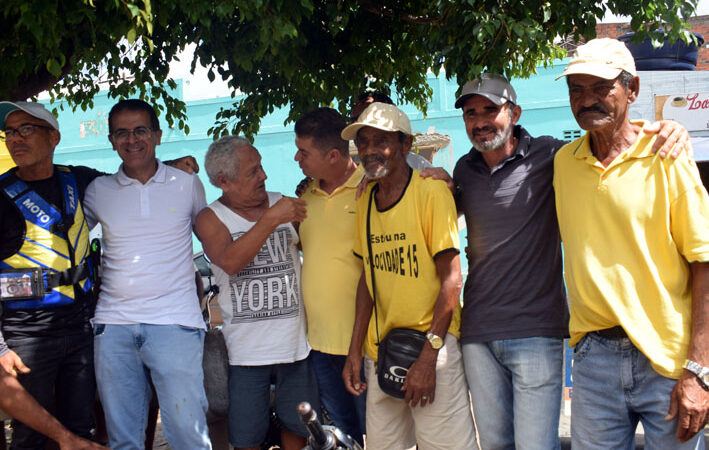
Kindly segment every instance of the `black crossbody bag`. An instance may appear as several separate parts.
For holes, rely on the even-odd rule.
[[[371,232],[370,219],[373,200],[378,187],[376,184],[370,192],[367,214],[366,232],[372,288],[372,295],[375,317],[375,325],[378,349],[377,376],[379,387],[384,393],[397,398],[404,398],[406,393],[402,389],[410,366],[417,360],[426,341],[426,333],[408,328],[397,328],[390,330],[384,338],[380,340],[379,333],[376,294],[375,273],[373,265],[373,254],[371,240]]]

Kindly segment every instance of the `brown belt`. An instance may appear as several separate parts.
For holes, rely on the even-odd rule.
[[[594,333],[601,337],[609,339],[617,339],[628,338],[628,336],[624,329],[620,326],[616,326],[614,327],[595,331]]]

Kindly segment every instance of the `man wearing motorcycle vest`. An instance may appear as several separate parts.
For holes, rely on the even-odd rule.
[[[42,104],[20,102],[0,102],[0,128],[5,132],[2,136],[17,167],[0,175],[0,304],[1,308],[0,367],[18,378],[27,391],[45,408],[55,408],[56,417],[71,431],[83,437],[89,437],[93,423],[92,410],[95,394],[92,333],[89,321],[93,313],[94,299],[88,228],[84,218],[81,200],[88,184],[102,173],[89,168],[57,166],[53,164],[54,149],[60,141],[58,122]],[[47,438],[17,421],[13,426],[12,448],[44,448]]]
[[[57,120],[42,104],[23,102],[0,102],[0,138],[4,140],[17,167],[0,175],[0,368],[15,376],[44,408],[55,406],[55,413],[65,427],[83,437],[89,437],[93,423],[92,410],[96,390],[93,361],[93,334],[89,320],[93,315],[95,300],[92,291],[98,256],[90,257],[88,231],[82,204],[87,186],[97,177],[106,174],[84,166],[58,166],[53,164],[53,153],[61,138]],[[47,438],[16,421],[13,427],[12,447],[44,449]],[[199,171],[195,158],[188,156],[164,163],[190,173]]]

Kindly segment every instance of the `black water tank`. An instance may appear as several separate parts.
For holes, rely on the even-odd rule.
[[[643,71],[662,70],[695,70],[698,56],[698,48],[703,46],[704,42],[703,36],[697,33],[693,33],[697,39],[698,46],[693,44],[687,44],[683,41],[678,39],[674,44],[670,44],[669,40],[665,36],[664,45],[655,50],[650,42],[649,37],[639,44],[629,42],[636,33],[630,32],[616,38],[624,42],[629,49],[635,60],[637,70]],[[659,34],[664,34],[664,31],[655,31]]]

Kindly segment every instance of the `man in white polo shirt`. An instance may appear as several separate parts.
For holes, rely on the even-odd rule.
[[[205,415],[207,402],[203,386],[202,362],[204,326],[195,289],[192,261],[192,225],[199,211],[206,205],[204,189],[198,177],[166,166],[155,157],[155,147],[160,144],[161,132],[155,112],[149,104],[139,100],[122,100],[109,113],[109,139],[124,163],[116,174],[97,178],[87,189],[85,197],[86,216],[90,226],[101,222],[103,233],[103,280],[94,319],[94,358],[99,395],[105,411],[110,448],[142,448],[149,400],[151,396],[150,379],[154,383],[162,413],[163,430],[172,449],[211,449]]]

